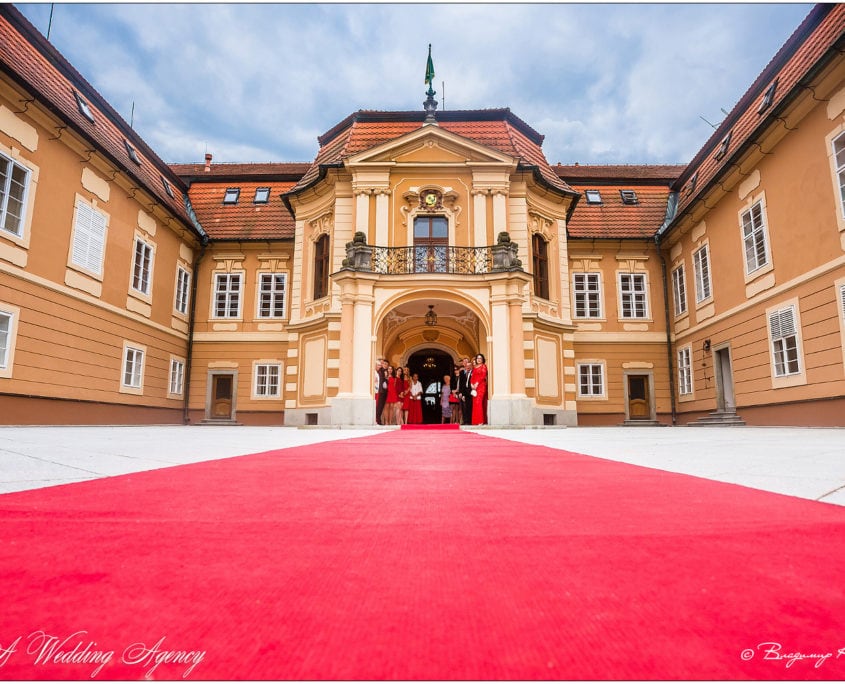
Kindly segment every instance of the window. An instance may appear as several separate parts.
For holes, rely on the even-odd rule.
[[[93,114],[88,103],[74,90],[74,94],[76,101],[78,109],[83,116],[88,119],[91,123],[95,123],[95,119]]]
[[[313,299],[318,299],[324,297],[328,294],[329,252],[329,235],[323,234],[316,242],[314,246],[314,269],[313,292]]]
[[[843,218],[845,215],[845,133],[842,133],[832,141],[838,184],[840,191],[840,206]]]
[[[776,378],[800,373],[798,349],[798,339],[795,322],[795,311],[794,306],[789,306],[783,309],[769,313],[769,323],[772,346],[774,368]]]
[[[136,237],[133,264],[133,271],[132,288],[142,294],[149,295],[152,269],[153,246]]]
[[[12,315],[6,312],[0,311],[0,369],[6,369],[9,364],[9,359],[11,344],[12,323],[13,323]]]
[[[700,303],[711,297],[711,285],[709,269],[709,258],[707,245],[704,245],[694,253],[693,257],[695,281],[696,302]]]
[[[190,281],[191,277],[187,270],[179,266],[177,269],[177,274],[175,300],[175,310],[182,314],[187,314],[188,310]]]
[[[281,364],[256,364],[255,369],[255,396],[268,398],[271,397],[280,397],[280,388]]]
[[[141,165],[141,161],[137,154],[135,149],[128,141],[124,139],[124,144],[128,155],[131,160],[137,165]]]
[[[601,318],[601,303],[600,274],[596,273],[577,273],[573,275],[574,315],[577,318]]]
[[[285,318],[285,299],[287,274],[283,273],[275,273],[273,274],[261,274],[259,285],[259,303],[258,316],[261,318]]]
[[[773,102],[778,83],[777,78],[764,93],[761,103],[757,111],[758,114],[760,114],[770,107]]]
[[[623,204],[630,205],[635,205],[639,202],[635,191],[631,190],[620,190],[620,193]]]
[[[122,384],[126,387],[136,389],[142,388],[143,374],[144,354],[143,350],[126,345],[125,349]]]
[[[270,187],[262,187],[256,189],[254,199],[254,204],[265,204],[269,202],[270,191]]]
[[[604,396],[603,368],[602,364],[578,364],[579,388],[579,395],[586,397]]]
[[[715,160],[721,160],[726,154],[728,150],[730,143],[732,135],[732,131],[725,136],[721,142],[719,147],[715,155]]]
[[[184,361],[175,358],[171,360],[170,366],[169,389],[169,394],[176,395],[183,395],[184,375]]]
[[[646,281],[645,274],[620,274],[621,314],[622,318],[648,318]]]
[[[690,195],[696,190],[698,176],[698,172],[696,172],[691,178],[687,186],[686,194]]]
[[[684,266],[682,264],[672,271],[673,296],[675,315],[677,316],[685,312],[687,308],[686,299]]]
[[[601,204],[602,200],[601,195],[599,190],[586,190],[585,193],[586,199],[588,204]]]
[[[26,193],[29,183],[29,170],[13,161],[4,155],[0,155],[0,228],[21,238],[23,231],[23,221]]]
[[[238,201],[240,192],[240,188],[227,188],[224,195],[223,204],[236,204]]]
[[[239,318],[240,312],[241,274],[217,274],[215,281],[215,293],[214,316],[218,318]]]
[[[107,221],[106,215],[82,200],[78,200],[76,204],[75,222],[71,255],[71,263],[98,275],[102,275]]]
[[[534,285],[535,295],[545,299],[549,299],[549,280],[548,257],[548,242],[539,234],[532,235],[532,249],[534,277]]]
[[[678,350],[677,354],[678,372],[678,387],[679,395],[689,395],[693,393],[692,384],[692,374],[691,351],[690,347],[685,347]]]
[[[175,199],[174,193],[171,184],[161,175],[161,180],[166,193],[169,197]]]
[[[758,201],[747,211],[743,212],[741,217],[746,264],[746,273],[750,274],[768,264],[768,253],[763,212],[762,207],[762,202]]]

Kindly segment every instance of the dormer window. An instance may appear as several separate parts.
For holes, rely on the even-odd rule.
[[[686,194],[691,195],[695,190],[697,184],[698,172],[696,172],[691,178],[688,184]]]
[[[73,90],[77,105],[77,106],[81,114],[87,118],[91,123],[95,123],[95,119],[93,114],[88,103],[80,96],[78,92],[74,91]]]
[[[631,190],[620,190],[620,194],[623,204],[630,205],[634,205],[638,204],[638,199],[635,191]]]
[[[715,157],[716,160],[721,160],[726,154],[729,147],[732,135],[732,130],[724,137],[716,154]]]
[[[136,164],[140,166],[141,165],[141,161],[137,154],[135,149],[128,141],[124,139],[125,148],[130,159]]]
[[[586,190],[585,192],[586,200],[588,204],[601,204],[602,200],[601,195],[599,190]]]
[[[261,187],[256,189],[254,199],[254,204],[265,204],[269,202],[270,191],[270,187]]]
[[[172,188],[169,182],[161,175],[161,180],[164,187],[165,191],[170,198],[175,198]]]
[[[240,188],[227,188],[224,195],[223,204],[236,204],[238,201],[240,192]]]
[[[762,114],[765,110],[769,108],[773,102],[778,82],[777,78],[764,93],[761,103],[757,111],[758,114]]]

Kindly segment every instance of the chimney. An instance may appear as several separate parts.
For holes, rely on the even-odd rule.
[[[205,166],[204,170],[206,173],[210,172],[211,168],[212,154],[210,153],[206,153],[205,156]]]

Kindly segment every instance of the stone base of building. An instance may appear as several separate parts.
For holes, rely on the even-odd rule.
[[[371,397],[345,396],[336,396],[331,399],[330,417],[326,421],[333,425],[340,426],[346,425],[351,426],[375,425],[375,399]]]
[[[284,426],[295,426],[328,425],[332,423],[331,418],[333,413],[331,407],[316,407],[312,408],[286,408],[284,412]]]
[[[534,406],[534,412],[535,418],[534,425],[545,426],[578,427],[578,416],[576,411],[570,410],[556,409],[539,406]]]
[[[490,399],[488,403],[488,423],[492,426],[577,426],[577,413],[573,411],[541,407],[537,406],[534,400],[523,395],[512,395],[514,396]]]

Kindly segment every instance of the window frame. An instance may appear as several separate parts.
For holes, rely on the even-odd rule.
[[[129,342],[124,342],[123,349],[123,355],[121,367],[120,384],[120,391],[126,393],[142,394],[144,386],[145,365],[146,357],[146,346]]]
[[[781,308],[767,312],[767,322],[771,344],[771,359],[773,375],[777,379],[788,378],[801,375],[802,371],[800,338],[796,316],[795,304],[790,304]]]
[[[834,137],[831,142],[832,150],[832,160],[834,168],[835,180],[839,190],[839,221],[845,220],[845,130]],[[837,150],[837,142],[842,141],[841,147],[842,165],[838,161],[840,155]]]
[[[764,200],[760,198],[755,200],[751,205],[740,212],[740,227],[743,246],[743,252],[746,276],[751,276],[757,274],[771,265],[771,257],[767,221]],[[762,246],[762,261],[760,261],[760,250]],[[758,220],[755,220],[755,209],[757,214]],[[750,255],[749,247],[754,251]],[[754,263],[750,260],[754,257]]]
[[[685,264],[682,262],[671,271],[674,313],[675,317],[681,316],[687,313],[687,298],[685,278]]]
[[[258,272],[258,276],[256,306],[256,317],[260,319],[285,319],[287,315],[288,272]],[[283,282],[280,294],[275,288],[268,290],[264,290],[264,284],[265,278],[271,278],[271,285],[275,285],[277,277],[281,277]],[[263,312],[266,297],[269,297],[269,314]],[[281,313],[275,313],[278,303],[277,298],[281,298]]]
[[[638,205],[638,197],[635,190],[628,189],[619,189],[621,200],[623,205]]]
[[[692,353],[691,346],[685,346],[677,349],[676,360],[677,365],[678,393],[679,397],[689,397],[694,394],[692,364]]]
[[[585,272],[572,272],[572,305],[573,309],[572,314],[574,318],[581,320],[600,319],[604,319],[603,305],[602,276],[601,272]],[[580,276],[583,278],[584,285],[587,285],[590,276],[595,277],[596,290],[592,291],[586,288],[580,290],[576,279]],[[593,295],[597,311],[596,315],[591,315],[591,308]],[[584,303],[584,315],[579,315],[579,303]],[[578,301],[583,297],[583,302]]]
[[[586,360],[576,362],[577,392],[577,398],[582,399],[603,400],[607,399],[607,383],[605,362]],[[593,391],[583,392],[584,386],[584,372],[587,368],[587,389]],[[600,385],[597,389],[594,383],[596,375],[596,369],[598,369],[598,376]]]
[[[191,294],[190,290],[192,274],[189,270],[180,264],[177,264],[176,279],[174,290],[174,311],[184,316],[188,316],[188,310]]]
[[[168,377],[168,396],[180,397],[184,396],[185,364],[184,359],[171,356]]]
[[[709,253],[709,244],[705,243],[697,249],[693,251],[693,257],[695,289],[696,304],[699,305],[711,299],[713,295],[712,289],[712,283]],[[704,253],[704,260],[699,259],[698,255]],[[704,269],[700,268],[703,263]]]
[[[134,243],[130,286],[133,293],[140,294],[147,298],[151,297],[154,271],[155,249],[155,244],[147,241],[141,236],[136,234]],[[139,247],[143,253],[139,259]]]
[[[0,234],[7,234],[19,240],[23,238],[26,224],[26,214],[29,192],[32,176],[31,169],[7,155],[0,152],[0,161],[7,163],[7,170],[6,179],[0,189]],[[11,198],[20,203],[20,214],[17,218],[17,232],[6,228],[9,215],[8,205]],[[12,196],[11,189],[14,179],[14,171],[19,168],[24,174],[22,185],[22,193],[19,199]]]
[[[278,400],[282,398],[282,384],[283,380],[282,369],[282,363],[279,361],[262,361],[254,361],[253,376],[252,398],[258,400]],[[275,372],[275,378],[271,378],[266,372],[272,368]],[[275,391],[271,393],[270,390],[274,381],[275,383]],[[265,373],[262,384],[262,370]]]
[[[212,305],[212,318],[216,319],[235,320],[240,320],[242,316],[244,277],[244,272],[219,272],[214,274]],[[220,289],[220,284],[224,278],[227,283],[227,287],[223,290]],[[233,299],[236,300],[236,311],[233,315],[231,312]],[[233,289],[232,284],[233,278],[237,278],[237,287]],[[224,296],[225,300],[221,308],[220,294]]]
[[[241,191],[240,187],[227,187],[224,193],[223,204],[226,205],[236,205],[239,201]]]
[[[586,189],[585,192],[585,197],[587,204],[598,205],[603,204],[600,190],[596,189]]]
[[[330,237],[327,233],[323,233],[313,242],[313,260],[312,299],[317,300],[328,296],[329,292],[329,281],[330,259],[331,246]]]
[[[90,107],[90,103],[86,100],[74,89],[73,92],[76,102],[78,110],[89,122],[96,124],[96,119]]]
[[[4,345],[0,350],[0,378],[11,378],[13,374],[15,352],[17,339],[18,323],[20,319],[20,308],[6,303],[0,303],[0,317],[5,318],[7,322],[5,334],[5,341]]]
[[[268,204],[270,199],[271,188],[263,186],[256,188],[253,200],[253,204]],[[267,195],[263,199],[259,199],[259,193],[263,193]]]
[[[619,318],[625,320],[650,320],[649,285],[646,273],[619,272],[617,280],[619,295]],[[622,282],[627,279],[640,281],[643,289],[639,291],[630,287],[626,288]],[[641,304],[642,314],[637,314],[638,304]]]
[[[539,233],[532,234],[532,256],[534,288],[534,295],[547,300],[551,299],[550,298],[549,255],[549,242]]]

